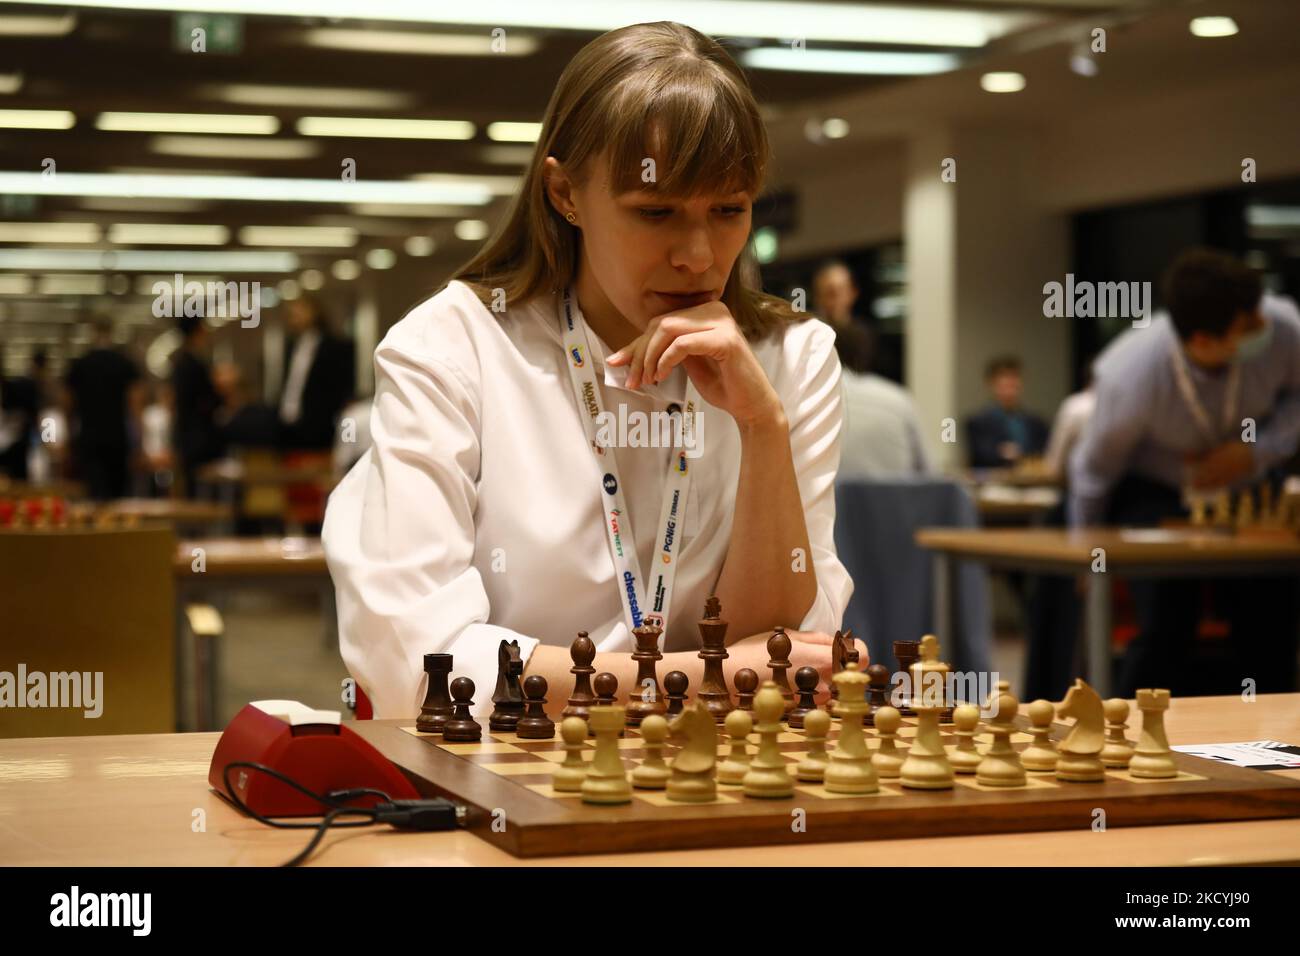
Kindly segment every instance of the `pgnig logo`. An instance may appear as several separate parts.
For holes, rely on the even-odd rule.
[[[571,348],[570,352],[573,364],[575,367],[580,368],[584,366],[584,358],[581,346],[576,345]]]
[[[606,473],[603,479],[603,486],[606,494],[612,496],[616,493],[618,488],[617,481],[614,475]]]

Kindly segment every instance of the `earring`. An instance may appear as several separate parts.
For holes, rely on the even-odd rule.
[[[571,224],[576,224],[576,215],[570,211],[565,217],[567,221]]]

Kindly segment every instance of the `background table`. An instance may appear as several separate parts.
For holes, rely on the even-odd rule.
[[[277,865],[305,847],[311,831],[274,830],[247,819],[207,787],[207,772],[218,734],[199,734],[0,740],[0,865]],[[1300,819],[1271,820],[1069,831],[706,850],[518,860],[468,832],[398,833],[387,828],[342,830],[327,835],[310,862],[330,866],[385,865],[539,865],[736,866],[783,865],[805,868],[832,865],[898,868],[913,865],[1153,866],[1300,863]],[[1262,696],[1250,704],[1236,697],[1176,699],[1166,718],[1173,745],[1275,739],[1300,744],[1300,694]],[[195,833],[196,811],[200,811],[205,828]],[[1269,771],[1300,779],[1300,770]]]
[[[1133,578],[1201,577],[1300,574],[1300,538],[1240,536],[1209,531],[1094,528],[1072,529],[958,529],[928,528],[916,532],[917,543],[935,553],[934,622],[941,645],[952,630],[950,597],[953,559],[968,559],[1007,569],[1069,576],[1086,575],[1087,589],[1084,617],[1089,681],[1104,698],[1112,693],[1111,615],[1113,574]],[[1105,573],[1091,573],[1100,553],[1104,553]]]

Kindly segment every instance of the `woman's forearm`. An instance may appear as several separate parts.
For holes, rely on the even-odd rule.
[[[790,444],[788,421],[782,412],[773,419],[740,428],[742,452],[730,544],[716,591],[730,624],[729,635],[749,635],[780,626],[797,629],[816,598],[816,578]]]

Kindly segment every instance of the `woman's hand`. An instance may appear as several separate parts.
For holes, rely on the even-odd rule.
[[[790,655],[791,667],[787,673],[791,686],[794,687],[794,673],[803,666],[811,666],[819,671],[819,685],[816,699],[822,703],[829,696],[832,671],[831,650],[832,636],[819,632],[804,632],[788,629],[784,631],[791,640],[792,647]],[[727,646],[729,657],[723,664],[729,688],[734,691],[734,675],[737,670],[749,668],[758,673],[761,682],[770,678],[771,672],[767,665],[769,660],[766,644],[772,632],[766,632],[748,637]],[[861,640],[855,640],[859,653],[858,669],[865,672],[869,662],[867,648]]]
[[[778,423],[784,420],[784,410],[778,396],[727,307],[718,300],[656,316],[639,337],[608,358],[609,366],[628,366],[627,387],[634,390],[642,384],[662,381],[680,363],[706,402],[729,413],[740,426]]]

